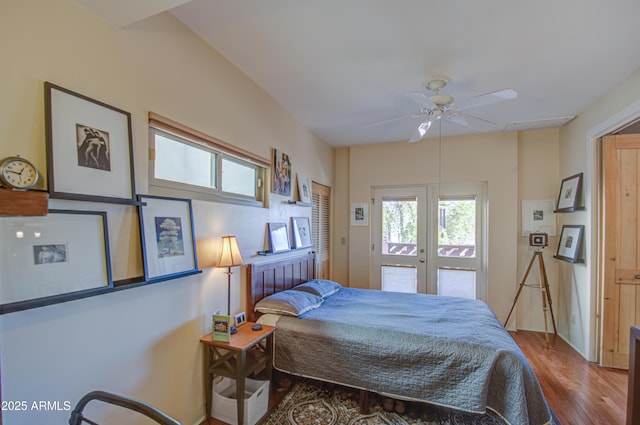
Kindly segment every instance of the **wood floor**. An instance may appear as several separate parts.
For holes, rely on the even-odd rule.
[[[511,334],[524,353],[539,379],[543,391],[548,402],[562,425],[624,425],[626,420],[626,403],[628,379],[627,371],[603,368],[587,361],[559,337],[550,334],[550,349],[546,348],[544,333],[525,331],[511,332]],[[202,424],[213,425],[224,425],[224,423],[213,419]],[[283,394],[271,395],[281,399]]]
[[[536,374],[549,404],[562,425],[624,425],[626,420],[626,409],[628,377],[627,371],[603,368],[587,361],[564,341],[559,337],[550,334],[550,348],[546,349],[544,333],[524,331],[510,333],[524,353]]]

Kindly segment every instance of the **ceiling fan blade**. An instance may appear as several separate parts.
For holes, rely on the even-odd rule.
[[[422,114],[414,114],[410,115],[407,115],[386,120],[367,125],[366,128],[368,128],[381,125],[390,123],[406,119],[414,119],[422,116]]]
[[[457,112],[454,112],[447,115],[447,119],[452,122],[475,130],[482,131],[489,131],[495,129],[497,126],[497,124],[493,122],[477,117]]]
[[[429,120],[429,121],[422,122],[418,127],[416,131],[413,136],[409,139],[408,143],[414,143],[419,141],[423,139],[427,132],[430,128],[432,124],[433,120]]]
[[[517,98],[517,92],[511,89],[507,89],[476,96],[469,99],[461,105],[457,105],[459,110],[468,109],[491,104],[513,99]]]
[[[436,106],[434,102],[425,94],[420,92],[410,92],[405,95],[408,97],[412,100],[420,105],[425,106],[431,108]]]

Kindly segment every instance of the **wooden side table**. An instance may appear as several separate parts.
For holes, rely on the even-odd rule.
[[[271,380],[272,373],[273,337],[276,327],[263,325],[261,330],[255,330],[251,328],[254,322],[249,322],[237,328],[238,332],[230,336],[230,342],[213,341],[211,333],[199,340],[205,346],[204,367],[205,389],[205,403],[207,418],[211,417],[212,403],[213,379],[215,375],[235,379],[236,383],[237,411],[237,423],[242,425],[244,421],[244,408],[245,378],[255,372],[259,371],[264,367],[268,379]]]

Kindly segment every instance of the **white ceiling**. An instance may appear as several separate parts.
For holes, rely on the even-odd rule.
[[[640,0],[447,0],[192,0],[169,10],[177,17],[243,71],[318,136],[334,146],[408,140],[422,120],[409,118],[375,126],[371,124],[418,112],[418,105],[405,94],[424,89],[424,82],[434,75],[447,75],[452,82],[441,92],[454,96],[457,105],[474,96],[510,87],[518,93],[517,99],[467,110],[469,114],[497,123],[496,130],[526,129],[558,126],[575,116],[640,67]],[[442,136],[468,134],[470,129],[443,120]],[[129,4],[149,0],[128,0]]]

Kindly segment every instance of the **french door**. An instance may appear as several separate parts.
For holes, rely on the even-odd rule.
[[[399,292],[416,292],[486,300],[486,265],[484,243],[486,231],[486,183],[472,184],[440,185],[432,187],[415,187],[373,188],[371,219],[371,288]]]
[[[403,187],[401,188],[374,188],[372,202],[372,269],[371,273],[372,283],[372,288],[398,292],[426,293],[427,271],[426,254],[427,242],[427,187]]]

